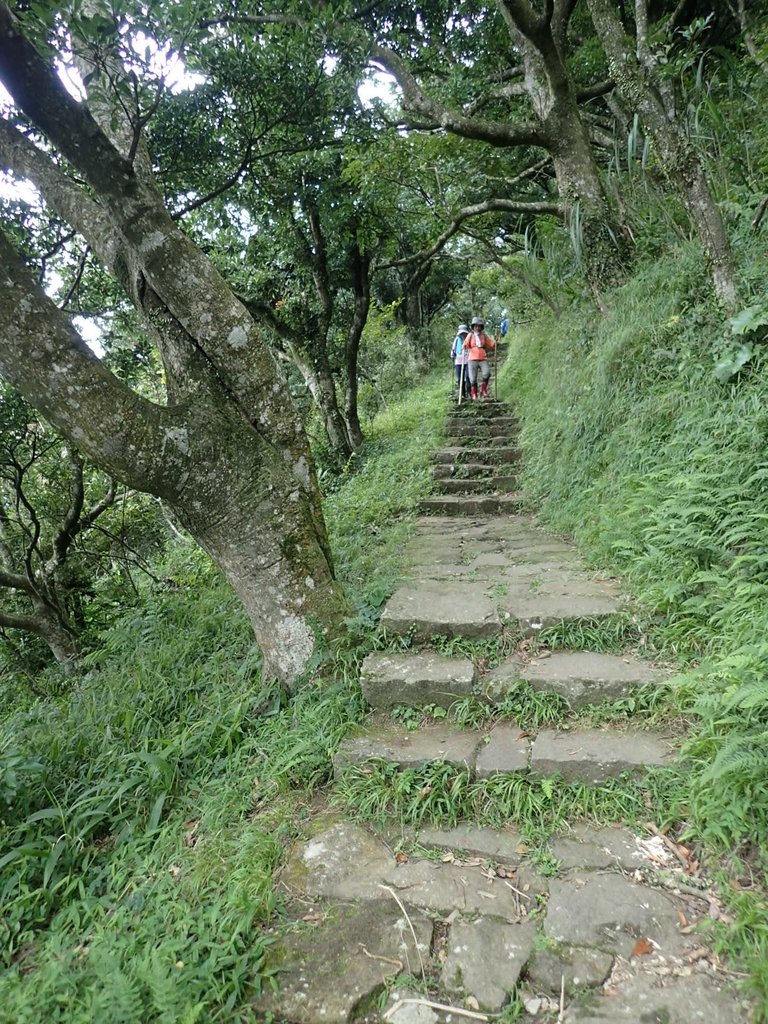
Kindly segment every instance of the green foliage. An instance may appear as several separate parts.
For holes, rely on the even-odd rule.
[[[349,583],[357,609],[355,646],[343,652],[325,652],[312,679],[291,698],[260,679],[260,658],[242,607],[202,554],[181,544],[156,571],[160,583],[142,583],[140,606],[127,610],[102,636],[100,645],[87,658],[87,673],[66,692],[40,699],[23,711],[5,708],[0,727],[0,943],[5,971],[0,975],[0,1021],[28,1024],[44,1019],[68,1024],[107,1019],[156,1022],[233,1020],[270,975],[264,970],[265,927],[282,909],[272,876],[306,812],[306,801],[330,777],[332,752],[363,712],[356,676],[357,659],[372,641],[375,610],[393,586],[415,505],[428,487],[427,452],[434,441],[445,396],[444,385],[433,383],[417,398],[393,406],[373,424],[372,446],[326,499],[339,572]]]
[[[364,625],[371,625],[378,617],[377,612],[394,589],[402,560],[403,545],[419,501],[431,488],[429,453],[437,444],[446,405],[446,384],[441,374],[435,374],[417,392],[410,392],[378,415],[373,425],[362,457],[354,459],[347,473],[339,479],[333,491],[326,496],[324,507],[339,576],[343,581]]]
[[[619,821],[641,823],[650,819],[665,823],[674,819],[679,810],[680,773],[678,769],[654,769],[642,779],[611,779],[598,787],[566,782],[556,776],[540,778],[525,772],[499,774],[472,782],[466,770],[438,761],[400,771],[396,765],[384,761],[372,760],[360,765],[349,766],[343,773],[334,795],[335,800],[364,819],[380,824],[393,820],[402,825],[420,825],[447,828],[464,819],[499,828],[512,822],[529,841],[538,844],[566,822],[584,818],[609,824]]]

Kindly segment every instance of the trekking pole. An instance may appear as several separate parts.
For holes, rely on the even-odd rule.
[[[498,400],[497,377],[497,370],[498,340],[498,335],[496,335],[494,339],[494,400],[497,401]]]
[[[458,405],[460,406],[462,402],[463,392],[463,387],[464,375],[466,363],[462,362],[461,366],[460,379],[458,401]]]

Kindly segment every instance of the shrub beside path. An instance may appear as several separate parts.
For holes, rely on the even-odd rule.
[[[604,788],[620,797],[623,785],[639,793],[648,771],[674,765],[676,739],[635,722],[624,727],[580,724],[578,713],[664,683],[665,672],[635,658],[597,650],[543,649],[533,641],[545,629],[598,629],[622,616],[623,599],[616,582],[589,574],[571,546],[541,531],[522,511],[515,478],[517,421],[505,405],[489,402],[455,411],[448,420],[448,444],[433,454],[437,493],[428,499],[407,552],[408,572],[382,614],[392,648],[366,658],[360,679],[374,715],[336,752],[334,762],[342,792],[349,777],[346,808],[320,812],[289,856],[281,877],[293,909],[293,921],[281,929],[268,959],[276,984],[256,1001],[257,1018],[303,1024],[354,1022],[414,1024],[475,1020],[526,1020],[570,1024],[689,1024],[700,1021],[734,1024],[748,1021],[750,1012],[700,927],[718,913],[717,899],[690,864],[690,851],[659,830],[639,834],[625,826],[597,826],[583,819],[535,845],[504,810],[526,787],[545,796],[572,787],[584,806]],[[395,809],[400,775],[422,771],[436,765],[444,794],[433,777],[422,785],[427,823],[403,836],[399,824],[375,829],[364,823],[366,786],[390,787]],[[566,712],[548,727],[533,727],[512,717],[521,695]],[[481,658],[449,653],[469,641],[504,646],[504,638],[515,640],[513,651],[489,671]],[[457,705],[475,713],[477,725],[461,728],[444,713]],[[474,824],[463,808],[480,808],[480,817],[505,818],[499,827]],[[428,709],[428,725],[403,716],[391,712],[402,707]],[[644,795],[653,814],[651,786]]]

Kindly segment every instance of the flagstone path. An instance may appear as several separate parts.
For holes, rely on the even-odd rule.
[[[698,927],[718,912],[717,900],[701,880],[684,874],[679,848],[664,835],[579,824],[550,839],[548,859],[532,860],[512,821],[502,831],[466,823],[447,829],[423,828],[411,835],[408,855],[393,852],[403,839],[398,829],[375,831],[338,810],[316,814],[287,859],[280,879],[295,912],[288,925],[281,921],[266,962],[277,982],[254,1003],[254,1019],[299,1024],[437,1024],[442,1021],[517,1019],[565,1024],[690,1024],[697,1021],[737,1024],[748,1021],[748,1009]],[[668,735],[641,728],[580,728],[576,722],[530,734],[506,719],[481,729],[461,729],[444,719],[414,731],[392,720],[392,707],[446,707],[469,697],[496,704],[520,684],[557,696],[574,710],[626,696],[639,686],[661,683],[665,671],[633,658],[586,651],[541,651],[535,658],[519,651],[488,673],[467,657],[445,657],[428,645],[437,637],[534,637],[551,624],[602,620],[621,613],[623,598],[617,582],[588,572],[571,546],[541,531],[522,510],[515,477],[517,420],[505,406],[491,401],[455,412],[448,420],[446,447],[433,454],[436,488],[407,548],[407,572],[381,617],[388,633],[424,645],[421,650],[372,654],[364,663],[360,681],[373,715],[334,755],[336,772],[378,758],[403,769],[438,760],[467,772],[469,778],[555,776],[589,785],[672,761],[676,747]],[[536,865],[544,862],[557,868],[545,876]]]

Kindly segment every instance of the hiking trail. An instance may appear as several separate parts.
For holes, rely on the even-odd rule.
[[[319,812],[290,853],[280,878],[295,911],[293,927],[281,928],[266,965],[275,969],[278,992],[265,990],[255,1006],[258,1016],[299,1024],[330,1022],[412,1024],[491,1019],[587,1024],[689,1024],[698,1020],[737,1024],[748,1019],[748,1007],[697,925],[718,913],[718,903],[706,881],[690,870],[685,849],[661,833],[577,823],[552,836],[544,850],[532,851],[513,821],[497,829],[462,821],[452,827],[411,829],[407,854],[398,853],[402,829],[373,829],[342,809]],[[437,494],[427,499],[406,552],[406,573],[381,616],[390,638],[408,638],[403,650],[371,654],[362,665],[361,683],[373,713],[335,753],[336,774],[386,765],[391,773],[436,762],[449,767],[464,787],[485,781],[501,787],[517,778],[562,780],[587,787],[619,783],[674,761],[680,737],[634,724],[583,728],[573,713],[663,682],[667,670],[631,657],[597,651],[541,648],[534,640],[548,626],[598,625],[621,614],[625,603],[617,581],[588,572],[572,546],[536,527],[516,492],[517,420],[508,406],[491,400],[451,408],[446,446],[432,453]],[[525,728],[506,717],[466,729],[440,718],[415,730],[391,715],[394,706],[446,708],[467,698],[498,705],[519,686],[565,701],[571,713],[557,727]],[[491,671],[467,657],[446,655],[434,648],[435,637],[490,640],[514,636],[514,651]]]

